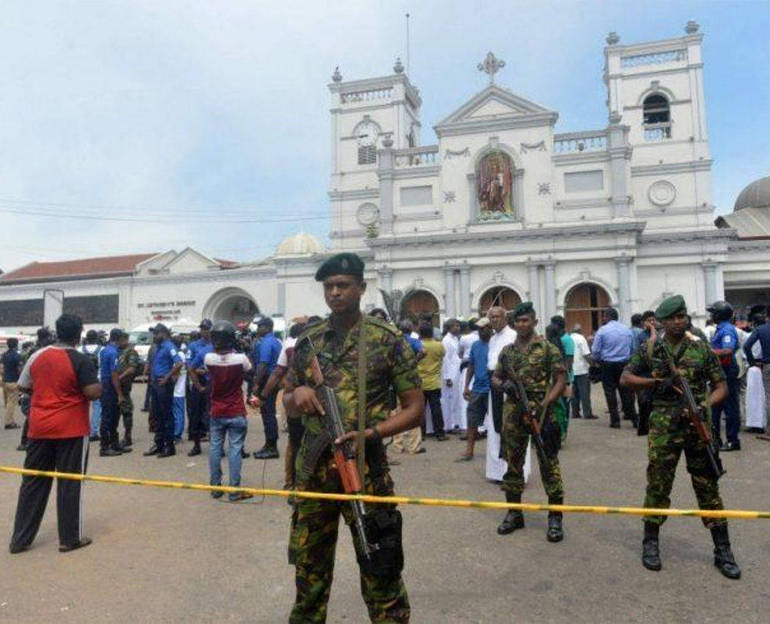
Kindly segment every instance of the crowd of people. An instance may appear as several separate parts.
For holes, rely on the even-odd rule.
[[[134,415],[131,386],[139,375],[147,379],[145,410],[154,440],[144,457],[172,458],[187,426],[191,457],[202,453],[202,443],[209,441],[210,484],[221,485],[226,439],[230,486],[239,486],[248,428],[247,405],[260,412],[265,442],[252,456],[262,460],[279,459],[279,410],[288,439],[284,452],[286,488],[341,491],[339,468],[328,444],[357,443],[362,491],[383,495],[393,494],[387,466],[397,462],[394,453],[426,454],[425,436],[441,444],[455,436],[464,442],[455,461],[473,462],[477,440],[486,437],[486,478],[500,483],[508,503],[520,503],[528,470],[528,448],[532,440],[549,504],[563,505],[565,489],[557,454],[567,440],[570,419],[599,419],[591,399],[591,383],[602,383],[610,428],[621,428],[621,414],[641,435],[649,432],[646,507],[667,507],[679,456],[683,450],[701,509],[722,509],[716,474],[705,462],[707,441],[697,437],[683,414],[680,396],[688,379],[704,422],[711,422],[716,450],[740,451],[740,410],[744,409],[747,429],[763,435],[768,423],[770,379],[770,323],[762,312],[755,313],[751,334],[733,326],[733,308],[722,300],[708,307],[712,317],[704,332],[693,326],[682,297],[667,297],[656,310],[633,316],[630,328],[620,323],[615,308],[603,310],[601,327],[589,337],[578,324],[568,332],[565,317],[553,316],[542,330],[533,304],[524,301],[510,311],[495,305],[481,318],[447,320],[439,331],[430,312],[393,323],[387,311],[377,308],[362,316],[363,262],[353,254],[341,254],[325,262],[315,278],[322,283],[331,316],[295,318],[286,336],[275,335],[272,318],[260,318],[254,335],[239,333],[230,321],[204,319],[192,336],[173,335],[162,322],[153,328],[153,345],[144,364],[120,327],[103,338],[90,329],[80,345],[83,328],[80,318],[66,313],[57,320],[55,336],[46,328],[39,329],[36,343],[21,348],[12,340],[2,358],[7,430],[16,427],[14,407],[17,399],[25,416],[19,450],[26,451],[25,468],[85,472],[89,442],[99,442],[99,455],[110,459],[132,451]],[[337,503],[295,500],[289,551],[297,570],[296,622],[309,612],[324,611],[331,581],[329,545],[314,544],[314,530],[325,536],[344,511]],[[392,553],[386,581],[362,567],[362,591],[372,614],[397,613],[388,621],[408,621],[408,603],[400,572],[404,554]],[[41,521],[52,480],[25,475],[20,492],[10,552],[21,552],[30,547]],[[60,550],[67,552],[91,543],[81,532],[79,481],[58,486]],[[739,578],[723,518],[703,518],[714,539],[714,564],[729,578]],[[323,435],[325,409],[314,390],[322,382],[335,394],[347,433],[335,440]],[[642,561],[649,570],[661,569],[658,534],[665,517],[646,517]],[[400,547],[401,516],[389,506],[367,506],[369,512],[386,514],[378,520],[385,543]],[[503,536],[525,527],[521,510],[509,509],[496,531]],[[553,510],[548,515],[547,541],[558,542],[564,538],[561,512]],[[321,583],[326,595],[305,592],[309,581]],[[241,501],[248,493],[229,493],[230,502]],[[384,440],[393,440],[388,460]]]

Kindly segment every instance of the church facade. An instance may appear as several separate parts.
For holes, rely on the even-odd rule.
[[[558,313],[595,330],[600,307],[615,305],[626,323],[633,312],[653,308],[670,293],[683,293],[698,320],[704,320],[707,304],[725,296],[726,274],[738,277],[730,265],[735,233],[715,227],[710,154],[703,86],[702,35],[691,21],[683,37],[623,46],[614,32],[606,38],[604,80],[607,90],[607,126],[592,130],[556,134],[557,112],[496,85],[496,72],[505,64],[490,53],[478,68],[489,75],[490,85],[435,125],[437,144],[420,146],[420,95],[397,63],[392,76],[345,83],[337,73],[332,84],[332,247],[366,252],[381,289],[404,291],[407,311],[432,309],[444,316],[469,316],[499,302],[507,307],[521,299],[532,299],[543,318]]]
[[[34,326],[10,321],[4,307],[19,311],[22,301],[42,300],[45,289],[63,293],[65,302],[82,297],[106,297],[113,311],[87,323],[128,327],[151,321],[222,316],[240,320],[258,312],[287,317],[326,312],[321,290],[312,279],[317,266],[332,253],[344,250],[360,253],[367,262],[365,306],[383,306],[381,291],[400,294],[404,313],[432,312],[436,320],[484,313],[492,304],[510,308],[521,300],[532,300],[542,318],[561,313],[590,333],[598,327],[601,308],[615,305],[626,323],[633,312],[651,309],[672,292],[684,294],[696,322],[704,322],[707,304],[727,296],[732,299],[770,290],[770,237],[740,236],[735,227],[715,227],[710,152],[703,84],[702,35],[694,22],[688,22],[683,37],[626,45],[611,32],[604,47],[607,123],[602,128],[563,133],[555,131],[559,113],[499,85],[504,62],[490,53],[477,67],[489,77],[489,85],[434,126],[437,142],[424,145],[420,94],[398,61],[390,75],[346,82],[337,69],[330,84],[331,110],[330,246],[326,247],[308,234],[295,234],[282,243],[273,256],[257,263],[229,264],[193,250],[153,254],[113,276],[98,269],[84,275],[41,270],[37,279],[25,278],[24,267],[0,277],[0,331],[30,330]]]

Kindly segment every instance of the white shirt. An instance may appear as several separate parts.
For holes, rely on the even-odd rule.
[[[455,380],[459,374],[461,362],[458,353],[459,341],[457,337],[450,333],[447,333],[442,340],[445,352],[444,358],[442,364],[442,379],[447,380]]]
[[[472,345],[479,339],[478,331],[473,331],[464,335],[459,338],[459,355],[463,363],[468,362]]]
[[[586,356],[590,355],[590,349],[586,339],[581,333],[575,332],[570,334],[574,342],[574,354],[572,371],[575,376],[588,374],[589,370],[589,363]]]
[[[183,365],[179,370],[179,374],[174,386],[173,396],[176,398],[185,397],[186,391],[186,385],[187,369],[184,364],[187,359],[187,355],[186,351],[179,350],[178,354],[182,360]]]
[[[288,357],[287,350],[295,346],[298,339],[290,336],[284,340],[281,351],[278,358],[276,365],[284,368],[288,368]]]
[[[505,346],[512,343],[516,340],[517,335],[516,331],[511,328],[506,324],[503,329],[493,334],[489,341],[488,364],[488,369],[494,371],[497,365],[500,353]]]

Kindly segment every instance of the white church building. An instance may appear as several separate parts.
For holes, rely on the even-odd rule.
[[[694,22],[688,22],[682,37],[625,45],[611,32],[604,47],[607,125],[597,129],[557,133],[558,112],[504,88],[499,71],[505,64],[491,53],[477,67],[489,76],[489,85],[434,125],[437,143],[422,144],[421,96],[398,61],[389,75],[346,82],[337,69],[329,86],[331,106],[330,244],[325,246],[308,234],[297,234],[284,241],[270,258],[251,264],[228,263],[188,248],[126,261],[121,274],[104,274],[97,259],[90,259],[89,271],[45,270],[44,263],[27,266],[0,276],[0,330],[26,330],[42,322],[36,315],[18,316],[26,302],[42,302],[44,289],[60,289],[66,302],[92,297],[110,297],[110,313],[84,319],[90,324],[131,326],[160,319],[218,317],[241,319],[258,312],[288,317],[326,312],[321,290],[312,280],[317,266],[331,254],[344,249],[362,254],[367,264],[367,307],[382,306],[381,291],[401,291],[406,314],[433,311],[437,319],[482,313],[496,302],[510,308],[519,300],[531,299],[542,317],[559,313],[591,330],[598,327],[600,309],[614,304],[626,323],[633,312],[651,309],[670,293],[683,293],[697,322],[705,319],[707,303],[727,297],[738,302],[770,288],[770,235],[741,232],[730,226],[715,227],[710,153],[703,84],[702,35]]]

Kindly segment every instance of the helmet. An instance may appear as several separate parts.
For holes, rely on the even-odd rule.
[[[236,327],[230,322],[225,320],[221,320],[213,323],[211,330],[211,341],[215,348],[234,347],[236,343]]]
[[[707,311],[711,313],[715,322],[728,321],[733,317],[734,311],[732,306],[727,301],[720,300],[707,307]]]

